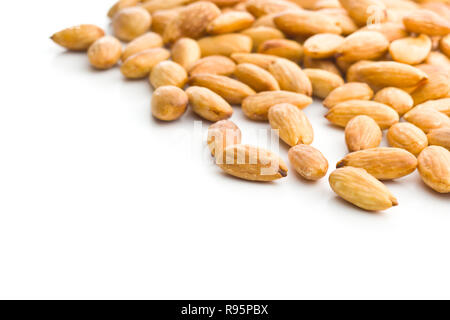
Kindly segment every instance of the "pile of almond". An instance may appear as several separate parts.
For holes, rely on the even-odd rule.
[[[124,77],[130,79],[148,79],[153,88],[151,107],[154,117],[166,121],[173,121],[181,117],[189,107],[202,118],[213,123],[209,129],[208,144],[218,166],[230,175],[253,181],[272,181],[286,176],[288,169],[283,160],[273,152],[241,143],[241,130],[230,119],[234,106],[240,105],[244,114],[251,120],[268,122],[278,133],[281,140],[291,147],[288,157],[291,164],[303,179],[318,180],[327,175],[328,161],[320,151],[311,146],[314,139],[313,126],[302,110],[313,102],[312,97],[322,99],[327,118],[332,124],[345,128],[345,142],[350,153],[341,160],[329,177],[330,187],[342,198],[365,210],[378,211],[397,205],[397,200],[381,181],[402,178],[418,169],[425,185],[440,193],[450,193],[450,5],[448,0],[205,0],[120,0],[108,11],[114,35],[105,35],[104,30],[94,25],[80,25],[63,30],[51,36],[53,41],[69,50],[86,51],[90,62],[96,69],[109,69],[119,64]],[[383,130],[387,130],[388,147],[379,147],[382,140]]]

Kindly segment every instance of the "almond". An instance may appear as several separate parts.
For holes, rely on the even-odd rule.
[[[278,83],[274,77],[267,71],[255,65],[247,63],[243,63],[238,65],[234,73],[235,77],[240,81],[248,85],[257,92],[266,91],[280,90]]]
[[[345,101],[352,100],[368,100],[372,99],[373,95],[373,91],[368,85],[364,83],[354,82],[349,82],[331,91],[323,102],[323,105],[328,108],[331,108],[340,103]]]
[[[450,59],[444,54],[440,52],[436,51],[431,51],[425,60],[424,63],[430,65],[438,67],[445,69],[450,73]]]
[[[253,26],[254,27],[261,27],[261,26],[273,28],[278,30],[273,20],[273,18],[279,13],[272,13],[270,14],[264,15],[257,18],[254,23]]]
[[[346,167],[338,169],[331,173],[329,180],[330,185],[334,192],[347,201],[362,209],[370,211],[382,211],[399,204],[396,199],[384,184],[378,180],[361,168]]]
[[[312,35],[322,33],[342,34],[342,30],[336,21],[332,19],[328,15],[318,12],[302,10],[292,10],[281,13],[274,17],[274,22],[279,29],[285,33],[293,36],[300,35]]]
[[[440,146],[429,146],[421,152],[418,158],[418,169],[424,183],[434,190],[440,193],[450,193],[450,151]]]
[[[348,14],[346,10],[342,8],[323,8],[325,9],[317,10],[321,13],[326,15],[336,22],[336,23],[342,30],[342,34],[344,35],[348,35],[357,31],[358,27],[353,20]]]
[[[339,76],[334,73],[327,71],[319,69],[304,69],[303,71],[308,77],[311,82],[313,90],[313,95],[319,98],[323,99],[327,97],[333,90],[343,85],[344,85],[344,80]]]
[[[306,95],[311,96],[312,92],[312,85],[308,77],[297,64],[289,60],[280,58],[273,62],[269,65],[268,70],[273,76],[277,81],[279,85],[282,90],[289,91],[306,94]]]
[[[388,106],[384,104],[372,101],[360,100],[349,100],[340,103],[330,109],[326,115],[327,119],[334,124],[343,127],[345,127],[350,120],[356,116],[361,115],[366,115],[375,120],[381,129],[387,129],[399,121],[399,116],[397,112]]]
[[[391,42],[395,40],[404,38],[408,36],[408,34],[404,27],[403,23],[391,22],[384,22],[386,23],[381,23],[368,26],[365,27],[360,30],[363,31],[368,31],[366,30],[379,32],[382,34],[387,38],[389,42]]]
[[[403,22],[407,30],[411,32],[420,34],[421,33],[426,34],[432,36],[444,36],[450,33],[450,22],[444,18],[433,12],[428,10],[415,10],[406,16],[403,20]]]
[[[90,63],[94,68],[101,69],[108,69],[116,65],[120,58],[122,54],[122,45],[119,40],[111,36],[106,36],[99,39],[93,43],[90,47],[88,51],[88,56]]]
[[[387,137],[390,146],[404,149],[417,156],[422,150],[428,146],[427,137],[423,131],[414,125],[410,123],[397,123],[388,130]]]
[[[232,107],[221,97],[217,94],[210,90],[206,88],[196,86],[192,86],[186,90],[186,94],[188,95],[189,99],[189,103],[193,111],[200,116],[205,119],[209,121],[215,122],[226,119],[230,118],[233,113]]]
[[[228,146],[237,144],[241,144],[241,131],[236,124],[229,120],[221,120],[211,125],[208,130],[208,137],[207,142],[212,155],[215,156],[216,149],[221,150],[217,152],[223,154],[223,150]]]
[[[271,64],[277,60],[279,58],[269,55],[253,53],[235,53],[231,55],[231,58],[239,64],[244,63],[250,63],[258,66],[265,69],[268,69],[270,64]]]
[[[208,74],[198,74],[200,75],[195,75],[190,78],[189,84],[198,86],[205,87],[213,91],[219,95],[231,104],[241,104],[244,99],[249,96],[255,94],[255,91],[245,84],[239,81],[223,76]]]
[[[450,126],[450,121],[449,117],[442,113],[434,109],[430,108],[418,108],[416,107],[404,115],[405,120],[415,125],[421,129],[426,133],[430,132],[431,130]]]
[[[290,146],[294,146],[300,143],[310,145],[313,141],[313,129],[308,119],[302,110],[292,104],[284,103],[273,106],[269,109],[268,116],[269,122],[273,130],[277,130],[280,137],[284,142]]]
[[[247,28],[251,27],[255,19],[252,15],[246,12],[236,11],[231,11],[226,13],[222,13],[221,15],[216,18],[208,25],[207,30],[208,33],[217,35],[218,34],[230,33],[240,31]]]
[[[280,0],[250,0],[246,2],[246,10],[252,14],[253,16],[258,17],[264,16],[269,14],[282,12],[286,10],[296,10],[300,8],[292,2]]]
[[[263,92],[247,97],[242,104],[242,109],[245,115],[249,118],[253,120],[262,121],[268,121],[268,112],[271,107],[278,104],[284,103],[288,103],[294,105],[299,108],[302,109],[311,104],[312,103],[312,99],[306,95],[292,92],[284,91],[269,91]]]
[[[155,65],[152,69],[149,80],[152,85],[155,89],[161,86],[165,86],[170,85],[182,88],[184,87],[188,80],[187,73],[183,67],[176,63],[172,61],[162,61]]]
[[[389,42],[383,34],[375,31],[358,31],[346,37],[339,47],[337,49],[337,56],[341,58],[344,61],[375,60],[383,56],[387,51],[389,47]]]
[[[54,42],[63,47],[69,50],[78,51],[84,51],[88,49],[95,41],[103,37],[106,33],[102,29],[94,25],[84,24],[65,29],[54,34],[51,38]]]
[[[441,128],[435,129],[429,132],[427,136],[429,144],[432,145],[436,145],[441,146],[450,150],[450,127],[445,127]]]
[[[126,41],[130,41],[147,32],[150,28],[152,20],[151,15],[145,9],[138,7],[129,7],[121,10],[113,17],[112,24],[113,29],[115,36],[121,40]]]
[[[282,39],[272,39],[266,41],[259,46],[258,52],[262,54],[267,54],[277,56],[291,60],[295,62],[299,62],[303,56],[303,49],[301,45],[297,42],[292,40]]]
[[[139,37],[138,37],[129,43],[125,48],[122,55],[122,61],[124,61],[131,56],[135,54],[149,49],[161,47],[163,46],[162,37],[158,34],[153,32],[149,32]]]
[[[400,116],[401,116],[410,110],[414,106],[414,102],[411,96],[406,92],[400,89],[392,87],[387,87],[377,92],[373,100],[385,104],[391,107],[398,112]]]
[[[387,18],[386,7],[382,1],[376,0],[360,0],[356,1],[352,0],[339,0],[340,4],[346,9],[350,16],[359,26],[372,25],[376,25],[377,23],[384,22]]]
[[[152,31],[153,31],[163,36],[166,29],[168,25],[172,23],[172,21],[178,17],[179,13],[183,8],[184,7],[175,7],[177,8],[163,10],[159,10],[152,13]]]
[[[450,116],[450,98],[442,98],[444,99],[431,100],[416,106],[415,109],[426,108],[431,108]]]
[[[202,38],[198,42],[200,48],[202,53],[202,56],[219,55],[229,56],[234,53],[250,53],[252,48],[252,42],[251,38],[245,35],[241,34],[234,33],[232,34],[227,34],[221,35]]]
[[[450,33],[449,35],[442,37],[440,41],[440,49],[446,56],[450,58]]]
[[[390,54],[395,61],[412,65],[418,64],[425,60],[431,51],[432,43],[430,38],[426,35],[423,34],[417,37],[409,37],[401,39],[395,40],[390,44],[389,49]]]
[[[245,30],[241,32],[243,34],[250,37],[252,39],[253,49],[255,51],[257,51],[260,45],[266,41],[269,40],[279,39],[283,39],[284,37],[283,33],[277,29],[275,28],[263,26],[259,26],[257,27],[253,27]]]
[[[220,168],[226,172],[226,173],[239,178],[252,181],[273,181],[287,176],[288,168],[280,157],[272,152],[256,147],[245,145],[233,145],[224,149],[224,158],[216,156],[216,162]]]
[[[143,78],[148,76],[154,66],[160,62],[165,60],[170,57],[170,52],[163,48],[152,48],[154,49],[149,49],[131,56],[122,64],[121,69],[122,74],[126,77],[130,79],[136,79]]]
[[[152,14],[159,10],[171,9],[188,4],[189,3],[193,2],[193,0],[147,0],[142,3],[142,7]]]
[[[227,75],[226,76],[233,74],[236,69],[236,64],[229,58],[223,56],[217,55],[209,56],[201,59],[195,62],[189,70],[189,75],[205,74]]]
[[[365,169],[368,173],[373,175],[376,178],[382,180],[387,180],[396,179],[410,174],[415,171],[417,164],[417,160],[415,156],[406,150],[398,148],[390,148],[378,147],[354,152],[349,154],[337,163],[337,168],[348,166],[361,168]]]
[[[333,60],[329,59],[313,59],[309,56],[305,56],[304,59],[303,63],[305,68],[309,68],[320,69],[331,72],[339,76],[342,76],[341,72]]]
[[[327,33],[321,33],[308,38],[304,44],[304,54],[315,59],[321,59],[330,58],[334,56],[338,49],[344,41],[343,37],[339,35]]]
[[[376,122],[371,118],[365,115],[361,115],[353,118],[349,121],[345,128],[345,138],[348,149],[351,152],[374,148],[379,146],[382,138],[382,132],[380,128]]]
[[[303,178],[307,180],[315,181],[320,179],[324,177],[328,170],[328,162],[321,152],[315,148],[311,146],[303,144],[299,144],[291,148],[288,153],[289,160],[292,165],[297,173]]]
[[[188,103],[188,98],[185,92],[179,88],[174,86],[164,86],[158,88],[153,92],[152,97],[151,107],[152,113],[154,117],[160,120],[167,121],[171,121],[175,120],[179,118],[185,113]]]
[[[201,58],[201,51],[197,41],[189,38],[181,38],[176,41],[171,50],[172,54],[172,60],[177,63],[184,67],[187,72],[194,64],[197,61]]]
[[[140,0],[119,0],[111,7],[107,14],[107,15],[109,18],[113,18],[114,17],[116,13],[125,8],[137,6],[139,4]]]
[[[426,82],[411,93],[411,95],[414,101],[415,105],[420,104],[429,100],[433,100],[443,98],[449,94],[450,90],[450,74],[448,70],[442,68],[437,66],[424,65],[419,67],[419,68],[427,74],[428,78]]]

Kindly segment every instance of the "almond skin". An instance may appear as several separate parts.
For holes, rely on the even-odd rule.
[[[428,146],[428,142],[427,137],[423,131],[417,127],[412,124],[408,123],[397,123],[388,130],[387,137],[390,146],[404,149],[408,151],[416,156],[418,156],[422,150]]]
[[[394,61],[395,61],[412,65],[418,64],[425,60],[431,51],[432,45],[431,39],[427,35],[423,35],[423,34],[417,37],[410,37],[396,40],[391,43],[389,47],[389,51]]]
[[[444,36],[450,33],[450,22],[444,18],[433,12],[428,10],[415,10],[403,18],[403,22],[407,30],[411,32],[420,34],[421,33],[426,34],[432,36]]]
[[[188,78],[187,73],[183,67],[176,63],[172,61],[162,61],[155,65],[152,69],[149,80],[152,85],[155,89],[162,86],[172,85],[181,88],[183,88],[187,82]]]
[[[444,127],[450,127],[450,121],[449,117],[442,113],[434,109],[430,108],[418,108],[416,107],[404,115],[405,120],[417,126],[426,133],[430,132],[432,130]]]
[[[387,105],[372,101],[360,100],[349,100],[338,104],[329,110],[325,117],[334,124],[338,126],[345,127],[352,118],[359,115],[365,115],[370,117],[375,120],[382,130],[387,129],[399,121],[399,117],[398,113]]]
[[[278,83],[274,77],[267,71],[262,68],[252,64],[247,63],[243,63],[238,65],[234,73],[235,77],[240,81],[246,84],[250,87],[257,92],[268,91],[280,90]]]
[[[85,51],[97,40],[103,37],[105,34],[104,30],[94,25],[87,24],[83,24],[65,29],[54,34],[51,38],[54,42],[63,47],[69,50],[76,51]]]
[[[398,112],[400,116],[401,116],[410,110],[414,106],[414,102],[411,96],[406,92],[400,89],[392,87],[388,87],[378,91],[373,100],[385,104],[391,107]]]
[[[127,78],[132,79],[137,79],[147,77],[151,71],[154,66],[160,62],[165,60],[170,57],[170,52],[163,48],[152,48],[154,49],[149,49],[131,56],[122,64],[121,69],[122,74]]]
[[[338,49],[344,41],[343,37],[339,35],[327,33],[321,33],[308,38],[304,44],[304,54],[312,58],[317,59],[324,59],[333,57],[336,53]]]
[[[373,91],[368,85],[364,83],[354,82],[349,82],[333,90],[329,94],[323,102],[323,105],[329,109],[342,102],[350,100],[368,100],[372,99],[373,95]]]
[[[376,0],[360,0],[356,1],[350,0],[338,0],[344,9],[345,8],[352,19],[360,26],[364,26],[368,24],[368,23],[377,25],[375,23],[384,22],[387,18],[386,7],[382,1]],[[377,21],[373,21],[374,18]]]
[[[363,150],[378,147],[382,139],[382,132],[380,128],[376,122],[371,118],[365,115],[361,115],[355,117],[350,120],[345,128],[345,138],[348,149],[351,152]]]
[[[213,55],[220,55],[229,56],[235,53],[250,53],[252,48],[252,42],[251,38],[243,34],[233,33],[221,35],[202,38],[198,42],[203,57]]]
[[[113,17],[112,24],[114,35],[121,40],[126,41],[130,41],[145,33],[150,29],[152,21],[151,15],[145,9],[138,7],[129,7],[121,10]]]
[[[253,47],[253,51],[257,51],[260,45],[263,43],[268,40],[280,39],[284,39],[284,36],[282,32],[276,28],[264,26],[259,26],[257,27],[253,27],[245,30],[241,32],[243,34],[249,36],[252,40]]]
[[[421,152],[418,158],[418,169],[424,183],[434,190],[440,193],[450,193],[450,151],[440,146],[429,146]]]
[[[289,160],[292,165],[297,173],[303,178],[307,180],[315,181],[319,180],[325,176],[328,170],[328,162],[321,152],[315,148],[311,146],[303,144],[300,144],[291,148],[288,153]]]
[[[334,73],[325,70],[317,69],[303,69],[304,72],[308,77],[311,82],[313,90],[313,95],[321,99],[325,99],[333,90],[344,85],[344,80],[339,76]]]
[[[212,21],[207,28],[207,32],[214,35],[236,32],[251,27],[255,19],[252,15],[246,12],[238,11],[232,11],[223,13]]]
[[[308,35],[306,36],[322,33],[342,34],[342,30],[338,23],[329,16],[319,12],[301,10],[292,10],[281,13],[273,18],[277,27],[283,32],[292,36],[303,35]]]
[[[208,130],[208,136],[207,143],[212,155],[215,156],[216,150],[219,150],[218,153],[222,152],[222,155],[224,149],[230,145],[241,144],[242,135],[241,131],[237,125],[233,122],[229,120],[221,120],[211,125]]]
[[[269,65],[268,70],[273,76],[277,81],[279,85],[282,90],[295,92],[304,94],[310,96],[312,95],[312,85],[308,77],[297,64],[289,60],[280,58],[273,62]]]
[[[350,61],[350,62],[362,60],[372,60],[377,59],[384,55],[387,51],[389,47],[389,42],[383,34],[375,31],[359,31],[347,36],[337,49],[337,56],[344,61]]]
[[[179,88],[174,86],[164,86],[158,88],[153,92],[152,97],[151,107],[152,113],[154,117],[160,120],[167,121],[171,121],[175,120],[179,118],[185,113],[188,103],[188,98],[185,92]]]
[[[108,69],[116,65],[120,58],[122,54],[122,45],[119,40],[111,36],[106,36],[101,38],[94,42],[88,50],[88,56],[90,63],[94,68],[103,70]]]
[[[266,182],[276,180],[287,176],[288,168],[280,157],[272,152],[256,147],[245,145],[232,145],[225,149],[223,158],[216,156],[216,162],[220,168],[228,174],[245,180]]]
[[[284,91],[269,91],[265,92],[262,92],[248,97],[243,101],[242,106],[242,110],[247,117],[253,120],[260,121],[268,121],[268,112],[271,107],[278,104],[283,103],[288,103],[294,105],[299,108],[302,109],[311,104],[312,103],[312,99],[306,95],[292,92]]]
[[[292,61],[297,62],[301,61],[303,56],[303,49],[301,45],[297,42],[292,40],[284,39],[272,39],[266,41],[260,45],[258,49],[258,53],[272,55],[280,57],[285,58]]]
[[[223,56],[217,55],[209,56],[201,59],[195,62],[189,70],[189,73],[191,76],[199,74],[207,74],[224,75],[228,76],[234,73],[236,69],[236,65],[232,59]]]
[[[339,168],[330,174],[329,181],[330,185],[334,192],[342,198],[358,207],[368,211],[382,211],[397,205],[399,204],[396,199],[384,184],[365,171],[364,169],[351,167]]]
[[[172,60],[177,63],[184,67],[186,71],[190,70],[190,69],[194,64],[197,61],[201,58],[201,51],[197,41],[189,38],[182,38],[177,40],[173,46],[171,50],[172,56]]]
[[[337,163],[337,168],[348,166],[361,168],[365,169],[368,173],[373,175],[376,178],[382,180],[388,180],[400,178],[414,172],[417,166],[417,160],[415,156],[406,150],[398,148],[389,148],[380,147],[354,152],[349,154]]]
[[[229,104],[241,104],[244,99],[249,96],[255,94],[255,91],[245,84],[239,81],[223,76],[208,74],[198,74],[200,75],[195,75],[190,78],[189,84],[198,86],[205,87],[213,91],[226,100]]]
[[[281,139],[290,146],[294,146],[301,143],[310,145],[313,141],[314,135],[312,126],[304,112],[297,107],[291,104],[284,103],[273,106],[269,109],[268,116],[269,122],[273,130],[277,130]]]
[[[135,39],[128,44],[124,49],[122,57],[122,61],[124,61],[131,56],[135,54],[149,49],[161,47],[163,46],[163,42],[161,36],[158,34],[153,32],[149,32]]]
[[[443,127],[445,128],[441,128],[430,131],[427,136],[429,144],[432,145],[436,145],[441,146],[449,150],[450,150],[450,127]]]
[[[195,113],[205,119],[209,121],[215,122],[227,119],[231,117],[233,113],[232,107],[221,97],[217,94],[210,90],[206,88],[196,86],[192,86],[186,90],[186,95],[187,93],[189,99],[189,103]]]

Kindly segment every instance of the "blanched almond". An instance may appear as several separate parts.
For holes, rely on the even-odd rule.
[[[217,55],[209,56],[201,59],[197,61],[193,64],[189,70],[190,75],[204,74],[229,75],[233,74],[236,68],[236,64],[229,58],[223,56]]]
[[[215,156],[216,149],[223,153],[223,150],[230,145],[241,144],[241,131],[236,124],[229,120],[221,120],[211,125],[208,130],[208,137],[207,142],[212,155]]]
[[[429,144],[432,145],[436,145],[441,146],[449,150],[450,150],[450,127],[442,127],[444,128],[435,129],[429,132],[427,136]]]
[[[177,63],[184,67],[187,72],[193,65],[193,64],[201,58],[201,51],[197,41],[189,38],[181,38],[176,41],[171,50],[172,54],[172,60]]]
[[[313,90],[313,95],[319,98],[323,99],[327,97],[333,90],[343,85],[344,85],[344,80],[339,76],[334,73],[327,71],[319,69],[304,69],[303,71],[308,77],[311,82]]]
[[[426,101],[438,99],[446,97],[450,91],[450,75],[449,71],[444,68],[437,66],[426,65],[422,65],[417,68],[426,73],[428,77],[428,81],[427,81],[421,85],[411,93],[411,95],[414,101],[415,105],[420,104]]]
[[[154,66],[160,62],[166,60],[170,57],[170,52],[163,48],[153,48],[138,53],[129,57],[122,65],[120,70],[124,76],[130,79],[136,79],[143,78],[148,76]]]
[[[377,92],[373,100],[378,102],[383,103],[391,107],[398,112],[400,116],[409,111],[413,106],[414,102],[411,96],[406,92],[400,89],[393,87],[387,87]]]
[[[281,89],[283,90],[306,94],[306,95],[311,96],[312,94],[312,86],[311,82],[308,77],[298,65],[291,61],[286,59],[280,58],[273,62],[269,65],[268,70],[273,76],[277,81]]]
[[[434,109],[430,108],[418,108],[416,107],[404,115],[405,120],[415,125],[421,129],[426,133],[430,132],[431,130],[450,126],[450,118],[444,114]]]
[[[440,146],[429,146],[421,152],[418,158],[418,169],[424,183],[434,190],[440,193],[450,193],[450,151]]]
[[[290,149],[288,154],[289,160],[292,165],[298,174],[303,178],[307,180],[315,181],[320,179],[324,177],[328,170],[328,162],[321,152],[315,148],[311,146],[303,144],[299,144],[291,148]]]
[[[179,118],[185,113],[188,103],[188,98],[185,92],[179,88],[174,86],[164,86],[158,88],[153,92],[152,97],[151,107],[152,113],[154,117],[160,120],[167,121],[171,121],[175,120]]]
[[[147,32],[150,28],[152,21],[151,15],[145,9],[138,7],[129,7],[121,10],[113,17],[112,24],[115,36],[124,41],[130,41]]]
[[[397,123],[388,130],[387,137],[390,146],[404,149],[408,151],[416,156],[428,145],[427,137],[423,131],[414,125],[410,123]]]
[[[242,63],[250,63],[258,66],[262,68],[267,70],[269,67],[269,65],[276,61],[279,58],[269,55],[254,53],[235,53],[231,55],[231,58],[239,64]]]
[[[450,22],[444,18],[433,12],[428,10],[415,10],[406,16],[403,20],[403,22],[407,30],[411,32],[420,34],[421,33],[426,34],[432,36],[444,36],[450,33]]]
[[[146,0],[140,5],[144,8],[149,12],[153,14],[154,13],[159,10],[172,9],[181,6],[185,5],[193,1],[194,0]]]
[[[272,39],[266,41],[260,45],[258,49],[258,53],[272,55],[277,56],[291,60],[295,62],[299,62],[303,56],[303,49],[301,45],[297,42],[292,40],[284,39]]]
[[[254,51],[258,50],[259,46],[263,43],[268,40],[279,39],[283,39],[284,37],[283,33],[279,30],[275,28],[263,26],[259,26],[257,27],[253,27],[245,30],[241,32],[243,34],[249,36],[252,40],[253,45],[253,49]]]
[[[175,8],[163,10],[159,10],[152,13],[152,23],[151,30],[163,36],[167,26],[171,24],[173,20],[174,20],[178,17],[179,13],[183,8],[184,7],[177,7]]]
[[[163,46],[162,37],[158,34],[153,32],[149,32],[139,37],[138,37],[129,43],[124,49],[122,57],[122,61],[124,61],[134,54],[144,51],[148,49],[157,48]]]
[[[286,10],[296,10],[300,8],[292,2],[280,0],[250,0],[246,2],[246,10],[252,14],[253,16],[258,17],[264,16],[269,14],[282,12]]]
[[[360,30],[366,30],[379,32],[385,36],[387,38],[389,42],[391,42],[395,40],[404,38],[408,36],[408,34],[404,27],[403,23],[393,22],[383,22],[385,23],[374,24],[363,28]]]
[[[353,19],[359,26],[363,26],[368,24],[372,25],[377,23],[384,22],[387,18],[386,7],[382,1],[376,0],[360,0],[356,1],[352,0],[339,0],[339,1]]]
[[[172,61],[162,61],[155,65],[152,69],[150,76],[150,82],[155,89],[161,86],[165,86],[170,85],[182,88],[184,87],[188,80],[187,73],[183,67],[176,63]]]
[[[207,28],[207,32],[211,34],[216,34],[214,35],[220,34],[236,32],[250,27],[254,21],[254,17],[250,14],[246,12],[236,11],[232,11],[223,13],[212,21]]]
[[[353,118],[348,122],[345,128],[345,138],[348,149],[351,152],[363,150],[378,147],[381,141],[382,137],[382,132],[380,128],[376,122],[371,118],[365,115],[361,115]]]
[[[423,34],[417,37],[411,37],[400,39],[394,41],[390,44],[389,51],[392,57],[395,61],[412,65],[418,64],[425,60],[431,50],[432,44],[431,39],[426,35]]]
[[[235,77],[240,81],[248,85],[257,92],[266,91],[280,90],[278,83],[274,77],[270,73],[264,69],[255,65],[247,63],[243,63],[238,65],[234,73]]]
[[[217,94],[210,90],[206,88],[196,86],[192,86],[186,90],[186,95],[187,93],[189,99],[189,103],[195,113],[207,120],[214,122],[221,120],[228,119],[233,114],[233,110],[231,106],[221,97]]]
[[[111,36],[106,36],[99,39],[92,44],[88,50],[88,57],[91,65],[98,69],[108,69],[116,65],[120,58],[122,54],[122,45],[119,40]]]
[[[383,34],[375,31],[358,31],[346,37],[337,49],[337,56],[341,59],[345,61],[373,60],[379,58],[385,54],[389,47],[389,42]]]
[[[341,72],[337,66],[332,59],[313,59],[309,56],[305,56],[303,62],[305,68],[309,68],[320,69],[331,72],[339,76],[342,76]]]
[[[141,0],[118,0],[110,9],[108,12],[107,16],[110,18],[112,18],[114,17],[116,13],[125,8],[129,7],[133,7],[138,5],[140,1]]]
[[[286,34],[293,35],[312,35],[322,33],[342,34],[342,30],[336,21],[332,19],[328,15],[318,12],[302,10],[292,10],[281,13],[273,18],[277,27]]]
[[[202,56],[219,55],[229,56],[235,53],[250,53],[252,48],[252,42],[251,38],[243,34],[231,33],[222,35],[207,37],[200,39],[198,43],[202,53]]]
[[[78,51],[84,51],[88,49],[95,41],[103,37],[106,33],[102,29],[94,25],[84,24],[65,29],[54,34],[51,38],[54,42],[63,47],[69,50]]]
[[[331,108],[340,103],[345,101],[352,100],[368,100],[372,99],[373,95],[373,91],[368,85],[364,83],[354,82],[349,82],[333,90],[329,94],[323,102],[323,105],[328,108]]]
[[[444,99],[431,100],[416,106],[415,109],[417,110],[421,108],[431,108],[443,113],[450,117],[450,98],[442,98]]]
[[[330,58],[334,56],[338,49],[344,41],[343,37],[339,35],[327,33],[321,33],[308,38],[304,44],[304,54],[311,57],[315,59],[321,59]]]

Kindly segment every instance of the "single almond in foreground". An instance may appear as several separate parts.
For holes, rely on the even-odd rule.
[[[289,160],[292,165],[298,174],[304,179],[309,180],[315,181],[320,179],[324,177],[328,170],[328,161],[319,150],[311,146],[303,144],[299,144],[291,148],[290,149],[288,154]]]

